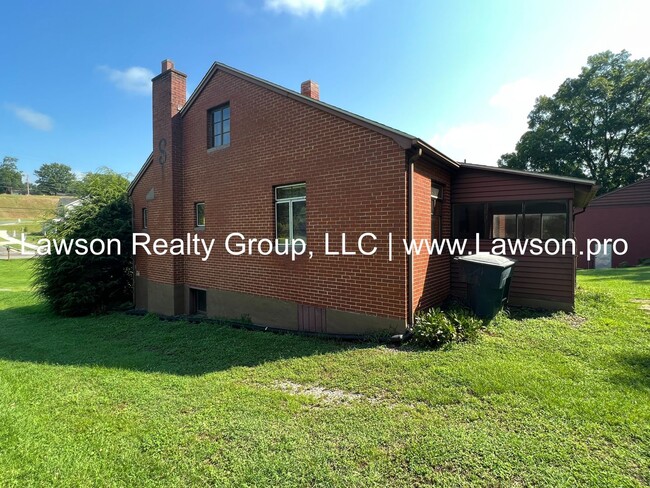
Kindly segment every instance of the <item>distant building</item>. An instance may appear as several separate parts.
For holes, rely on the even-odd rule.
[[[583,255],[578,257],[578,267],[582,268],[607,267],[617,267],[623,263],[633,266],[638,264],[640,259],[650,259],[650,177],[627,186],[610,192],[594,199],[584,213],[577,215],[575,220],[576,236],[580,250],[583,251]],[[608,257],[602,256],[596,261],[587,261],[585,255],[587,239],[600,239],[626,239],[628,246],[628,251],[624,255],[618,256],[608,252]]]

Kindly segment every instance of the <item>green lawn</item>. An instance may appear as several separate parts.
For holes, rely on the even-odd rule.
[[[219,486],[420,486],[424,485],[469,486],[647,486],[650,482],[650,317],[632,299],[650,299],[650,267],[582,273],[577,315],[540,315],[500,320],[478,343],[458,345],[447,351],[417,351],[245,331],[215,325],[162,322],[153,317],[108,316],[66,320],[52,316],[28,289],[29,261],[0,262],[0,486],[181,486],[213,484]]]

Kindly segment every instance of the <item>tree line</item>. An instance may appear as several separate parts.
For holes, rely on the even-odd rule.
[[[23,181],[24,172],[21,171],[18,166],[18,159],[10,156],[5,156],[0,164],[0,193],[17,194],[35,194],[58,195],[65,194],[80,195],[81,191],[81,186],[83,179],[78,179],[70,166],[60,163],[47,163],[43,164],[34,173],[37,179],[33,182]]]
[[[614,53],[607,51],[590,57],[578,76],[564,81],[553,96],[539,96],[528,118],[528,129],[521,137],[514,152],[502,155],[498,162],[500,167],[593,179],[601,186],[599,193],[605,193],[650,176],[650,58],[633,60],[628,52]]]

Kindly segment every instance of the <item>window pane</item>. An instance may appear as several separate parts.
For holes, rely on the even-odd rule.
[[[215,136],[222,133],[222,127],[221,122],[216,122],[214,125],[214,132]]]
[[[567,218],[566,213],[559,213],[555,214],[544,214],[542,217],[542,239],[562,239],[566,237],[566,230]]]
[[[494,203],[488,205],[490,220],[492,224],[492,234],[493,238],[502,238],[515,239],[519,237],[522,229],[522,203]]]
[[[534,214],[526,213],[525,218],[525,238],[529,239],[541,237],[540,231],[541,225],[541,214]]]
[[[222,128],[223,126],[223,132],[230,132],[230,120],[228,119],[226,120],[224,120],[223,123]]]
[[[504,215],[494,215],[492,222],[492,232],[494,238],[498,238],[517,239],[517,215],[513,214],[506,214]]]
[[[216,110],[214,111],[213,112],[213,123],[221,122],[222,118],[222,111],[220,110]]]
[[[222,145],[222,138],[221,134],[215,134],[214,139],[213,146],[216,147]]]
[[[230,143],[230,132],[225,132],[222,137],[223,145],[226,145]]]
[[[276,187],[276,199],[297,198],[306,196],[306,185],[296,185],[281,187]]]
[[[225,119],[230,119],[230,110],[229,106],[227,106],[223,108],[222,113],[222,117],[225,121]]]
[[[196,225],[199,226],[205,226],[205,211],[204,204],[202,203],[200,204],[196,204]]]
[[[290,203],[288,202],[276,203],[276,229],[277,239],[282,241],[285,239],[290,239],[289,217],[290,207]]]
[[[433,198],[442,200],[443,198],[443,188],[440,184],[432,183],[431,192],[431,197]]]
[[[543,201],[539,202],[525,202],[525,212],[534,214],[555,213],[566,213],[567,209],[567,203],[564,201]]]
[[[300,238],[306,241],[306,201],[292,201],[293,215],[293,238],[296,239]]]
[[[453,210],[453,227],[454,237],[459,239],[474,238],[478,232],[481,238],[486,238],[485,226],[484,204],[456,204]]]
[[[522,203],[518,202],[514,203],[489,203],[489,209],[490,215],[501,214],[517,214],[522,213]]]

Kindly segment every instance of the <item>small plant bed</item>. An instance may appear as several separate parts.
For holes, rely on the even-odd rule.
[[[469,309],[459,304],[454,304],[444,309],[435,308],[419,312],[416,316],[413,331],[412,342],[418,346],[431,348],[448,347],[457,342],[473,341],[477,339],[481,331],[489,325],[490,321],[480,319]]]

